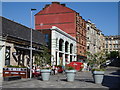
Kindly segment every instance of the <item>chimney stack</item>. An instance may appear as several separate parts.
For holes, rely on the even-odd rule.
[[[52,4],[60,4],[60,2],[52,2]]]

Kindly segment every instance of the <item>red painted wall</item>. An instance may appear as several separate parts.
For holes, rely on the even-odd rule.
[[[72,36],[76,38],[76,39],[77,41],[77,54],[83,56],[84,56],[83,53],[84,53],[86,49],[86,45],[85,44],[86,40],[85,33],[86,35],[85,28],[82,24],[82,23],[85,24],[85,20],[83,20],[81,16],[79,16],[79,20],[78,21],[80,21],[79,25],[77,24],[77,17],[76,17],[78,13],[75,11],[69,8],[57,3],[53,3],[51,4],[39,12],[35,15],[35,28],[36,30],[43,29],[49,29],[53,27],[51,26],[55,26],[59,28]],[[79,33],[81,34],[81,36],[76,34]],[[83,43],[79,42],[82,40]],[[78,28],[81,28],[81,31],[80,29]],[[81,26],[82,26],[82,28],[80,27]],[[78,38],[79,36],[79,39],[77,39]]]
[[[35,24],[36,24],[45,23],[43,24],[52,23],[61,23],[70,22],[74,22],[74,20],[75,14],[73,13],[62,13],[58,14],[54,14],[42,15],[36,15],[35,18],[35,22],[36,20]]]
[[[39,12],[35,15],[35,28],[36,30],[43,29],[48,29],[52,27],[52,26],[56,26],[61,29],[67,33],[68,33],[75,37],[76,26],[75,21],[76,16],[76,12],[70,9],[59,4],[53,3],[55,4],[52,4],[43,10]]]
[[[47,14],[50,13],[48,14],[57,13],[70,12],[75,12],[75,11],[71,9],[60,4],[54,3],[50,4],[49,6],[37,13],[37,15],[40,14]]]
[[[62,13],[60,14],[55,14],[41,15],[36,15],[35,18],[35,28],[36,30],[43,29],[48,29],[52,27],[52,26],[56,26],[64,31],[68,33],[75,33],[75,23],[74,16],[75,18],[75,13]],[[39,24],[43,23],[42,24],[42,25]]]

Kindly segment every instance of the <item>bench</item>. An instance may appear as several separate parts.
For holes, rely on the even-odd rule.
[[[21,79],[21,76],[6,76],[8,77],[4,77],[4,81],[8,81]]]

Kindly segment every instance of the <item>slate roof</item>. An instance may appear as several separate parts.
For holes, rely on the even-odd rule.
[[[15,38],[27,41],[30,41],[30,33],[31,29],[25,26],[11,20],[4,18],[5,17],[0,17],[1,18],[2,18],[2,35],[3,37],[7,36],[10,37],[8,36]],[[40,31],[34,30],[33,31],[33,43],[41,44],[45,44],[45,39],[44,35],[39,32]]]

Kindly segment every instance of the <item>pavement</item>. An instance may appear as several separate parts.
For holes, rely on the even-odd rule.
[[[106,71],[105,72],[104,81],[103,79],[103,84],[101,85],[111,88],[119,88],[120,90],[120,67],[108,67]]]
[[[3,79],[4,78],[0,77],[0,90],[2,89],[2,85]]]
[[[3,81],[3,86],[1,87],[6,88],[102,88],[106,89],[113,88],[120,88],[119,86],[120,84],[120,71],[119,73],[120,68],[114,67],[108,67],[106,72],[105,73],[104,79],[102,84],[95,84],[93,80],[91,72],[88,71],[84,72],[77,72],[76,74],[75,81],[73,82],[67,82],[66,79],[66,75],[64,74],[51,75],[50,78],[50,80],[48,81],[42,81],[41,78],[40,78],[24,79],[12,81]]]

